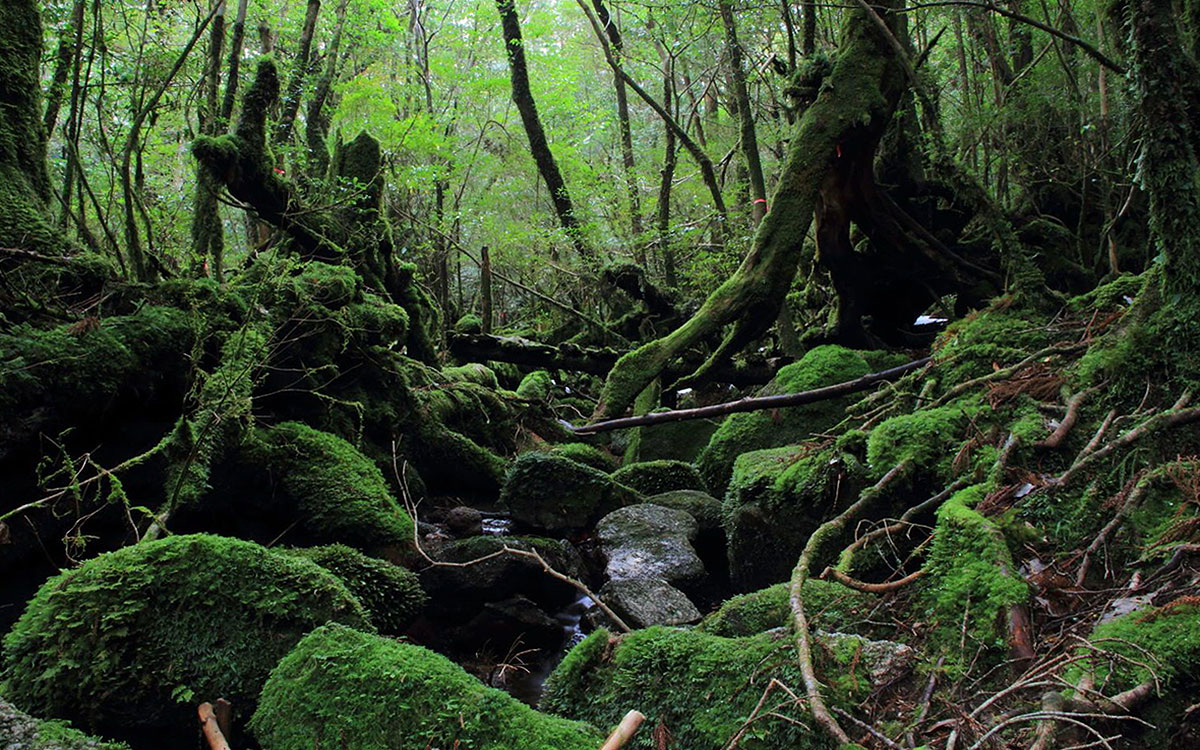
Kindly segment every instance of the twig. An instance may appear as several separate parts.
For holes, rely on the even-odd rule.
[[[836,706],[832,709],[839,716],[867,732],[888,747],[894,750],[903,750],[902,746],[895,742],[871,725],[855,717],[844,710]]]
[[[741,739],[746,733],[754,722],[765,716],[773,716],[795,721],[789,717],[785,717],[775,712],[780,708],[789,704],[799,705],[802,701],[789,687],[776,678],[772,677],[764,690],[752,712],[721,750],[735,750]],[[779,689],[785,692],[790,696],[790,700],[779,704],[772,711],[761,713],[766,701],[770,694],[774,689]]]
[[[873,583],[861,581],[852,577],[838,569],[831,567],[826,567],[819,577],[823,581],[831,578],[837,582],[851,589],[867,593],[886,593],[898,590],[906,585],[915,581],[924,575],[925,571],[921,569],[898,580],[882,583]]]
[[[802,588],[808,578],[813,560],[822,542],[842,530],[849,521],[863,510],[872,499],[909,468],[910,462],[905,459],[887,472],[875,485],[861,493],[859,499],[834,518],[824,523],[811,534],[793,571],[789,589],[789,599],[797,641],[797,656],[811,712],[818,723],[840,744],[851,744],[851,740],[829,711],[820,693],[820,683],[816,677],[812,655],[812,638],[804,608]]]
[[[710,406],[669,411],[602,421],[578,427],[571,426],[567,427],[577,435],[587,435],[619,429],[721,416],[730,414],[797,406],[831,399],[864,390],[877,383],[897,378],[929,363],[930,358],[923,358],[894,368],[862,376],[853,380],[798,393],[743,398],[735,401]]]

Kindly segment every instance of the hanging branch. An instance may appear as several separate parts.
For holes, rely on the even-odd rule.
[[[886,370],[862,376],[852,380],[803,392],[756,397],[748,397],[727,403],[697,408],[676,410],[602,421],[578,427],[568,426],[571,431],[578,435],[587,435],[619,429],[722,416],[730,414],[797,406],[831,399],[864,390],[877,383],[894,379],[924,366],[932,360],[927,357]]]

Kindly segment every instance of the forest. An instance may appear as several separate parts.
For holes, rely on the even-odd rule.
[[[0,745],[10,750],[326,750],[1059,750],[1200,747],[1200,99],[1200,0],[700,0],[2,0],[0,29]]]

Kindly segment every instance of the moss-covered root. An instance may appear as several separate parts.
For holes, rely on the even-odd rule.
[[[602,628],[573,649],[549,678],[540,706],[545,710],[605,727],[614,725],[632,707],[647,715],[646,727],[664,726],[674,741],[673,746],[690,750],[721,750],[740,732],[774,679],[791,687],[800,682],[789,637],[775,632],[744,638],[725,638],[701,632],[677,630],[656,626],[613,639]],[[789,701],[778,711],[786,716],[760,714],[737,744],[744,750],[812,750],[833,746],[824,736],[802,724],[801,710]],[[633,750],[647,750],[656,747],[654,732],[642,731],[626,746]],[[770,697],[767,703],[774,705],[785,699]]]
[[[337,577],[362,604],[375,628],[383,635],[401,635],[425,606],[427,598],[416,573],[383,560],[370,557],[346,545],[336,544],[316,547],[281,550],[287,553],[313,561]]]
[[[727,341],[748,342],[773,323],[796,272],[824,178],[831,169],[838,169],[843,147],[850,143],[861,144],[881,135],[904,88],[905,78],[891,48],[860,10],[847,14],[840,51],[828,81],[800,119],[768,214],[758,228],[751,251],[733,276],[712,293],[693,317],[669,335],[646,344],[621,358],[608,375],[595,415],[597,419],[618,417],[672,360],[694,344],[731,323],[739,323]]]
[[[108,732],[144,727],[192,734],[194,702],[224,696],[243,709],[253,706],[271,668],[304,633],[329,620],[371,629],[361,605],[340,581],[315,563],[268,550],[254,543],[199,534],[146,542],[100,556],[46,581],[4,641],[3,693],[19,706],[36,714],[69,719]]]
[[[477,750],[596,750],[604,738],[593,726],[538,713],[499,690],[488,688],[447,659],[421,647],[362,633],[344,626],[327,625],[309,634],[280,662],[265,685],[250,727],[265,750],[309,750],[315,747],[372,748],[376,750],[420,750],[461,747]]]

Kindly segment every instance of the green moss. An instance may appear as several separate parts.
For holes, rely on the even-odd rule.
[[[1186,597],[1165,606],[1127,614],[1097,627],[1088,640],[1099,653],[1091,649],[1079,653],[1088,655],[1087,663],[1097,675],[1097,681],[1103,684],[1105,693],[1111,695],[1151,680],[1168,686],[1179,681],[1192,684],[1200,672],[1200,604],[1195,597]]]
[[[867,462],[874,475],[881,476],[902,461],[908,461],[914,469],[927,469],[948,477],[963,426],[970,416],[961,404],[954,403],[943,407],[899,415],[888,419],[872,430],[868,439]]]
[[[468,382],[494,390],[499,390],[499,384],[495,373],[485,365],[478,363],[470,363],[457,367],[445,367],[441,369],[444,375],[454,382]]]
[[[599,448],[585,443],[566,443],[553,446],[548,453],[552,455],[559,456],[604,472],[611,472],[617,468],[617,459]]]
[[[38,714],[70,719],[90,727],[181,726],[194,721],[195,702],[223,696],[244,709],[253,705],[270,669],[304,633],[330,619],[369,628],[363,608],[340,581],[314,563],[270,551],[254,543],[198,534],[138,544],[93,559],[46,581],[4,641],[4,694],[20,706]]]
[[[680,461],[665,460],[628,464],[612,474],[613,480],[632,488],[637,491],[647,495],[652,495],[677,490],[704,490],[704,484],[698,472],[691,464]]]
[[[653,627],[631,633],[614,642],[607,631],[598,630],[573,649],[549,678],[541,703],[543,709],[605,727],[617,723],[627,710],[635,706],[647,716],[646,726],[664,725],[678,747],[693,750],[717,750],[725,745],[752,712],[772,677],[792,687],[802,684],[790,635],[766,633],[746,638],[728,639],[702,632]],[[768,715],[755,722],[739,743],[747,749],[786,748],[790,750],[832,747],[823,732]],[[627,747],[647,749],[655,747],[654,732],[641,731]],[[793,719],[804,720],[802,708],[789,713]]]
[[[978,644],[997,649],[1003,647],[1007,630],[1006,615],[1010,606],[1027,601],[1029,594],[1028,586],[1018,575],[1003,534],[991,521],[972,509],[985,496],[989,487],[981,484],[959,490],[938,511],[933,543],[925,569],[929,574],[925,593],[935,627],[935,636],[952,660],[969,659],[970,653],[959,653],[964,621],[970,651]]]
[[[713,420],[691,420],[682,422],[667,423],[639,428],[629,431],[638,434],[638,458],[643,461],[672,460],[695,462],[720,426],[720,422]]]
[[[843,398],[780,410],[731,415],[719,428],[697,460],[697,466],[710,491],[718,497],[725,495],[737,456],[748,451],[798,443],[833,426],[842,419],[849,399]],[[849,380],[868,373],[871,369],[859,353],[839,346],[822,346],[811,350],[799,361],[782,368],[771,383],[764,387],[760,395],[800,392]]]
[[[412,520],[393,498],[379,469],[352,445],[342,439],[299,423],[285,423],[272,427],[256,429],[243,446],[244,462],[270,472],[276,484],[277,494],[293,508],[298,520],[298,531],[315,541],[340,542],[371,552],[408,550],[412,543]]]
[[[440,338],[440,317],[436,303],[431,295],[417,280],[417,266],[411,263],[396,263],[395,268],[396,280],[394,284],[396,300],[405,310],[409,317],[410,325],[406,346],[407,355],[426,364],[437,363],[436,343]]]
[[[1077,314],[1089,313],[1094,310],[1102,310],[1109,311],[1128,307],[1140,293],[1147,279],[1142,275],[1122,274],[1112,280],[1068,301],[1068,309]]]
[[[69,723],[57,720],[40,720],[27,715],[0,697],[0,737],[6,742],[5,747],[14,750],[130,750],[124,743],[110,742],[89,736],[78,730],[72,728]]]
[[[683,511],[692,516],[698,523],[700,531],[718,530],[722,528],[724,515],[721,502],[704,492],[695,490],[675,490],[647,496],[646,502],[652,504]]]
[[[808,536],[840,498],[852,497],[864,483],[865,470],[855,457],[834,450],[812,451],[802,445],[747,452],[738,457],[724,502],[725,524],[731,578],[737,590],[750,591],[788,579]]]
[[[521,398],[542,401],[549,400],[553,387],[553,380],[549,372],[542,370],[538,370],[527,375],[523,378],[516,391]]]
[[[454,324],[454,332],[462,334],[478,334],[482,333],[482,318],[478,315],[473,313],[469,313],[460,317]]]
[[[512,512],[514,520],[535,528],[554,530],[579,529],[592,525],[604,515],[620,507],[642,501],[641,495],[615,482],[605,473],[563,457],[539,452],[528,452],[519,456],[513,463],[505,479],[499,500]]]
[[[605,739],[594,727],[538,713],[503,692],[485,686],[444,657],[420,647],[367,634],[333,624],[312,632],[280,662],[265,686],[250,728],[265,750],[309,750],[314,747],[346,747],[379,750],[426,750],[431,747],[482,750],[595,750]]]
[[[789,583],[780,583],[757,591],[732,597],[710,614],[697,626],[698,630],[725,637],[740,637],[753,635],[781,627],[790,628],[792,623]],[[858,610],[868,610],[874,602],[871,596],[831,582],[809,578],[804,585],[805,610],[812,628],[828,631],[842,631],[850,628]]]
[[[367,556],[353,548],[340,544],[315,547],[281,550],[286,553],[309,559],[336,576],[359,601],[367,612],[373,625],[382,635],[399,635],[409,626],[425,605],[427,598],[420,585],[419,577],[411,571],[388,562]]]
[[[939,337],[934,349],[935,369],[940,381],[948,387],[969,379],[982,376],[992,371],[994,367],[1015,364],[1036,350],[1050,343],[1051,334],[1045,325],[1024,317],[1014,307],[1007,309],[994,308],[970,315],[950,325]]]

